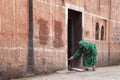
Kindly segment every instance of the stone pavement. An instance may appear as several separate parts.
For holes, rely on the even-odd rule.
[[[26,78],[16,79],[11,79],[14,80],[120,80],[120,64],[119,66],[115,66],[105,67],[97,68],[96,71],[89,71],[83,72],[69,71],[65,70],[67,71],[60,71],[53,74],[45,75],[38,76]]]

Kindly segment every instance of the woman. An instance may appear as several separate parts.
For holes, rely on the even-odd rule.
[[[78,42],[79,46],[77,50],[74,55],[69,58],[68,60],[73,60],[75,58],[79,58],[83,53],[83,66],[87,68],[84,69],[88,70],[87,67],[92,67],[92,70],[95,71],[96,60],[97,52],[96,45],[93,43],[87,41],[81,40],[80,42],[79,40],[79,44]]]

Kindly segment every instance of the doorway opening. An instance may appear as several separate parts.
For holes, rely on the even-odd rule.
[[[70,9],[68,9],[68,58],[74,54],[78,47],[78,43],[81,39],[82,41],[82,12],[80,12]],[[71,61],[68,60],[68,69],[74,67],[79,68],[80,64],[80,58],[76,59],[75,59]]]

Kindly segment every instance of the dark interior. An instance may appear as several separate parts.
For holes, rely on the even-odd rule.
[[[80,12],[69,9],[68,10],[68,58],[74,54],[78,47],[78,43],[82,38],[82,13]],[[80,58],[76,59],[75,59],[71,61],[68,61],[68,68],[75,67],[77,67],[77,69],[80,65]]]

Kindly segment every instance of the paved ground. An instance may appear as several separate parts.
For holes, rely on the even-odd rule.
[[[13,80],[120,80],[120,66],[113,66],[111,67],[107,67],[97,68],[97,70],[95,71],[79,72],[71,71],[60,71],[56,73],[52,74],[39,76],[31,77],[27,78],[15,79]]]

